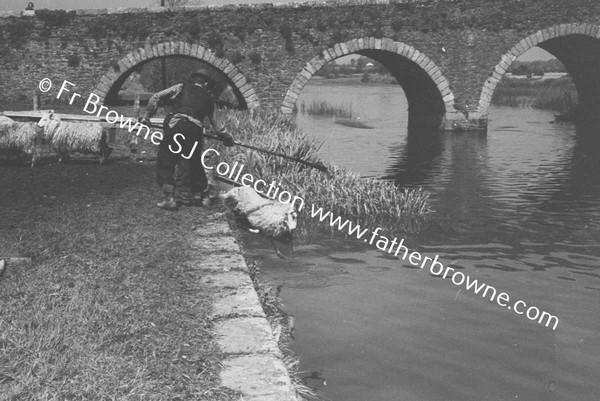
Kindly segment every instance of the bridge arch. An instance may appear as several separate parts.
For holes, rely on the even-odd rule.
[[[487,118],[494,90],[512,63],[520,56],[533,47],[538,46],[552,54],[561,61],[573,79],[578,92],[579,104],[577,112],[580,117],[596,116],[600,111],[600,54],[600,26],[587,23],[567,23],[553,26],[536,32],[523,39],[502,56],[483,86],[477,110],[478,118]]]
[[[352,54],[359,54],[377,61],[387,68],[401,85],[406,95],[409,106],[409,124],[422,125],[432,125],[438,128],[442,127],[450,116],[457,116],[454,106],[454,97],[449,83],[438,66],[427,56],[410,45],[387,38],[366,37],[336,44],[310,60],[295,78],[287,92],[281,107],[282,113],[292,113],[300,93],[310,78],[326,64],[340,57]]]
[[[118,71],[113,71],[102,76],[94,92],[100,97],[103,102],[117,95],[120,88],[125,80],[138,65],[153,60],[168,57],[185,57],[205,62],[223,73],[223,78],[227,81],[234,91],[242,108],[255,108],[260,106],[260,101],[254,89],[241,71],[232,63],[226,59],[217,57],[211,50],[197,44],[192,44],[185,42],[166,42],[152,45],[149,44],[130,53],[118,61]]]

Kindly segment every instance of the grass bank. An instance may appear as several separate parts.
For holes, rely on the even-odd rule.
[[[567,76],[562,78],[541,80],[521,79],[516,79],[504,78],[496,88],[491,102],[496,105],[515,107],[527,107],[557,111],[562,114],[567,114],[572,112],[577,105],[577,92],[571,78]]]
[[[212,304],[211,290],[202,285],[199,271],[186,264],[189,248],[186,238],[192,227],[206,218],[206,211],[196,208],[170,213],[154,207],[159,192],[154,179],[154,164],[114,162],[106,166],[83,162],[62,165],[48,164],[32,169],[20,167],[0,167],[0,256],[32,257],[32,264],[9,266],[0,279],[0,400],[79,399],[110,399],[129,400],[154,399],[230,400],[235,394],[219,386],[218,372],[221,355],[210,335],[211,323],[207,316]]]

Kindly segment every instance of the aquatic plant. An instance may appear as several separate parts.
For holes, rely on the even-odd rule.
[[[404,231],[412,231],[414,220],[420,220],[430,212],[428,204],[428,194],[420,189],[399,188],[394,182],[381,179],[365,178],[346,169],[327,163],[329,174],[283,158],[240,147],[222,149],[221,156],[229,162],[239,161],[243,163],[247,172],[268,182],[275,181],[287,191],[304,199],[306,205],[299,214],[309,216],[312,204],[332,213],[363,220],[384,222]],[[231,111],[223,116],[228,129],[238,141],[293,156],[300,159],[315,162],[319,160],[318,153],[321,144],[309,137],[307,133],[297,127],[292,119],[274,111]]]
[[[355,118],[351,105],[334,105],[324,100],[320,101],[313,100],[313,101],[307,104],[305,102],[301,102],[300,107],[300,112],[311,115],[326,116],[344,118]]]
[[[577,105],[578,94],[570,77],[565,77],[557,79],[535,80],[533,81],[525,79],[503,79],[496,89],[491,102],[496,105],[515,107],[525,107],[552,110],[564,113],[570,113]]]

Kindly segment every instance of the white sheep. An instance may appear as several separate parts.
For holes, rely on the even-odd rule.
[[[258,230],[263,234],[270,238],[273,245],[278,256],[284,258],[272,239],[289,236],[292,251],[293,253],[292,232],[297,226],[297,212],[292,204],[286,204],[273,200],[265,199],[252,188],[243,186],[234,188],[223,194],[221,196],[225,201],[233,206],[236,212],[245,217],[250,226]]]
[[[3,115],[0,118],[0,155],[10,157],[25,157],[30,158],[31,167],[33,167],[40,156],[40,145],[41,139],[35,123],[23,122],[17,122]]]
[[[96,154],[100,154],[100,164],[105,163],[112,152],[112,148],[108,147],[108,139],[105,131],[100,123],[92,122],[69,122],[63,121],[55,115],[53,110],[44,113],[37,126],[44,128],[44,139],[54,151],[58,153],[60,163],[71,153]]]

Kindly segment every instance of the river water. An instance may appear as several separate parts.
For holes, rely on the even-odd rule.
[[[388,176],[404,186],[421,187],[431,193],[432,217],[422,233],[405,236],[410,249],[439,260],[510,295],[511,301],[520,300],[559,317],[556,331],[524,317],[429,273],[352,238],[315,238],[296,247],[295,255],[279,260],[265,239],[249,235],[246,246],[250,254],[262,261],[262,279],[280,288],[286,311],[295,317],[293,349],[300,358],[306,382],[332,401],[572,400],[600,400],[600,129],[579,128],[566,122],[555,123],[552,112],[527,109],[493,108],[488,134],[407,132],[406,100],[399,85],[344,85],[310,81],[299,101],[326,100],[339,104],[351,104],[355,112],[371,129],[356,129],[337,124],[330,118],[315,118],[299,115],[299,123],[316,138],[325,140],[321,156],[365,175]]]

